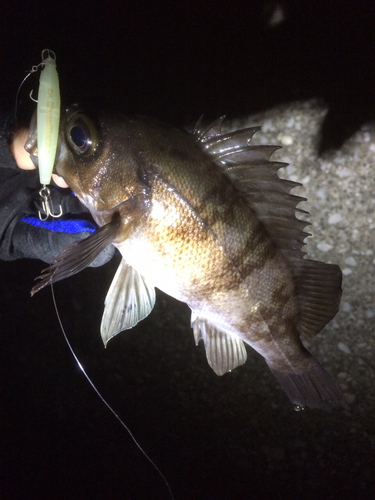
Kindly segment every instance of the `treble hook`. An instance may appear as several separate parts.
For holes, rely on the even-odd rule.
[[[43,210],[46,216],[44,218],[39,210],[39,220],[43,221],[47,220],[49,216],[53,217],[54,218],[59,218],[63,213],[61,205],[60,206],[60,211],[58,214],[54,214],[53,211],[54,207],[53,206],[52,200],[50,195],[50,191],[46,185],[44,184],[42,188],[40,189],[39,194],[43,200],[42,203]]]

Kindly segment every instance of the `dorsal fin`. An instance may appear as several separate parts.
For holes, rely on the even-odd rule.
[[[194,135],[205,151],[225,174],[230,178],[238,190],[244,194],[259,219],[264,225],[271,239],[283,252],[288,259],[301,257],[305,254],[301,250],[304,244],[304,239],[310,234],[303,230],[309,223],[296,218],[295,212],[308,213],[297,208],[297,204],[307,199],[290,193],[293,188],[302,184],[278,178],[277,171],[282,167],[286,167],[285,163],[270,161],[270,156],[281,146],[263,145],[250,145],[252,137],[262,127],[252,127],[225,134],[221,134],[222,117],[203,130],[199,121],[194,131]]]
[[[296,289],[300,310],[300,316],[298,324],[298,331],[307,338],[312,338],[336,315],[339,310],[339,306],[341,297],[341,290],[342,274],[339,266],[307,259],[301,259],[294,262],[293,270],[296,277]]]
[[[280,147],[269,145],[250,145],[253,136],[261,127],[253,127],[224,134],[221,134],[222,117],[201,132],[199,123],[196,128],[195,137],[205,151],[222,171],[231,179],[236,188],[244,194],[250,205],[266,229],[271,239],[282,252],[289,262],[291,270],[295,277],[297,298],[299,302],[300,316],[298,327],[300,333],[307,337],[314,337],[337,313],[341,295],[341,270],[336,266],[304,259],[305,252],[302,251],[305,238],[310,235],[303,230],[309,223],[296,218],[296,213],[309,213],[297,208],[298,203],[307,199],[291,194],[291,189],[302,184],[278,178],[277,172],[285,163],[270,161],[270,156]]]
[[[213,122],[207,127],[202,130],[203,114],[199,119],[197,123],[193,132],[193,135],[197,142],[204,142],[213,137],[216,137],[221,134],[221,125],[225,118],[225,115],[219,118]]]

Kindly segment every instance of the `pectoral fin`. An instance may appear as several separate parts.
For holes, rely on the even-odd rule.
[[[227,332],[208,322],[206,319],[199,317],[192,311],[191,323],[194,333],[196,344],[198,344],[199,340],[203,339],[206,351],[207,362],[217,375],[222,375],[245,363],[247,358],[247,354],[245,346],[242,340],[236,337],[231,335]]]
[[[105,345],[113,337],[120,332],[126,329],[130,329],[147,316],[153,308],[155,303],[155,291],[154,287],[150,286],[145,280],[134,268],[130,266],[122,259],[108,292],[105,301],[105,307],[101,325],[101,335]]]
[[[31,291],[32,296],[37,292],[47,285],[69,277],[79,272],[91,264],[100,253],[109,245],[113,242],[117,233],[120,223],[119,214],[114,214],[111,222],[101,227],[90,236],[82,240],[73,243],[65,247],[62,251],[54,260],[51,266],[43,270],[41,275],[36,278],[41,280],[38,284],[33,287]]]

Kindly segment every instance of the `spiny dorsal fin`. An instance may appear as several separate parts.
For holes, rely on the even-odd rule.
[[[202,131],[199,121],[193,134],[205,151],[246,197],[251,206],[266,229],[271,239],[283,252],[288,259],[292,251],[294,259],[297,255],[301,258],[304,254],[301,250],[304,244],[304,240],[309,234],[302,230],[309,224],[295,217],[295,212],[307,213],[297,208],[297,204],[306,199],[301,197],[290,194],[291,190],[301,184],[278,178],[277,171],[282,167],[286,167],[285,163],[270,161],[270,156],[280,147],[269,145],[250,145],[252,137],[262,127],[251,127],[221,135],[221,125],[224,118],[221,118]]]
[[[219,118],[213,122],[207,127],[202,130],[203,115],[202,114],[197,123],[193,132],[193,135],[197,142],[204,142],[209,139],[217,136],[221,134],[221,125],[225,118],[225,115]]]
[[[222,375],[245,363],[247,358],[247,354],[246,349],[242,340],[220,329],[205,319],[198,317],[192,310],[191,325],[193,329],[196,346],[201,338],[204,342],[206,353],[208,363],[217,375]]]

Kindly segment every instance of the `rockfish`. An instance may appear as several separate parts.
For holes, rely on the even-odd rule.
[[[54,171],[63,178],[100,227],[93,235],[66,248],[40,276],[42,281],[32,289],[33,294],[46,285],[76,273],[85,267],[109,244],[115,244],[123,257],[106,297],[101,332],[104,343],[123,330],[131,328],[150,313],[155,303],[155,287],[188,305],[191,310],[191,323],[196,343],[203,340],[209,365],[220,376],[247,361],[246,343],[261,354],[293,404],[298,407],[345,406],[342,393],[318,361],[303,346],[300,337],[312,338],[334,317],[339,308],[342,275],[338,266],[305,259],[303,249],[306,223],[296,218],[297,203],[306,199],[290,194],[297,183],[279,178],[276,171],[285,164],[269,160],[278,146],[251,145],[252,135],[261,128],[254,127],[221,134],[222,117],[205,129],[199,121],[192,134],[147,117],[104,113],[89,118],[78,106],[67,110],[61,124],[58,153]]]

